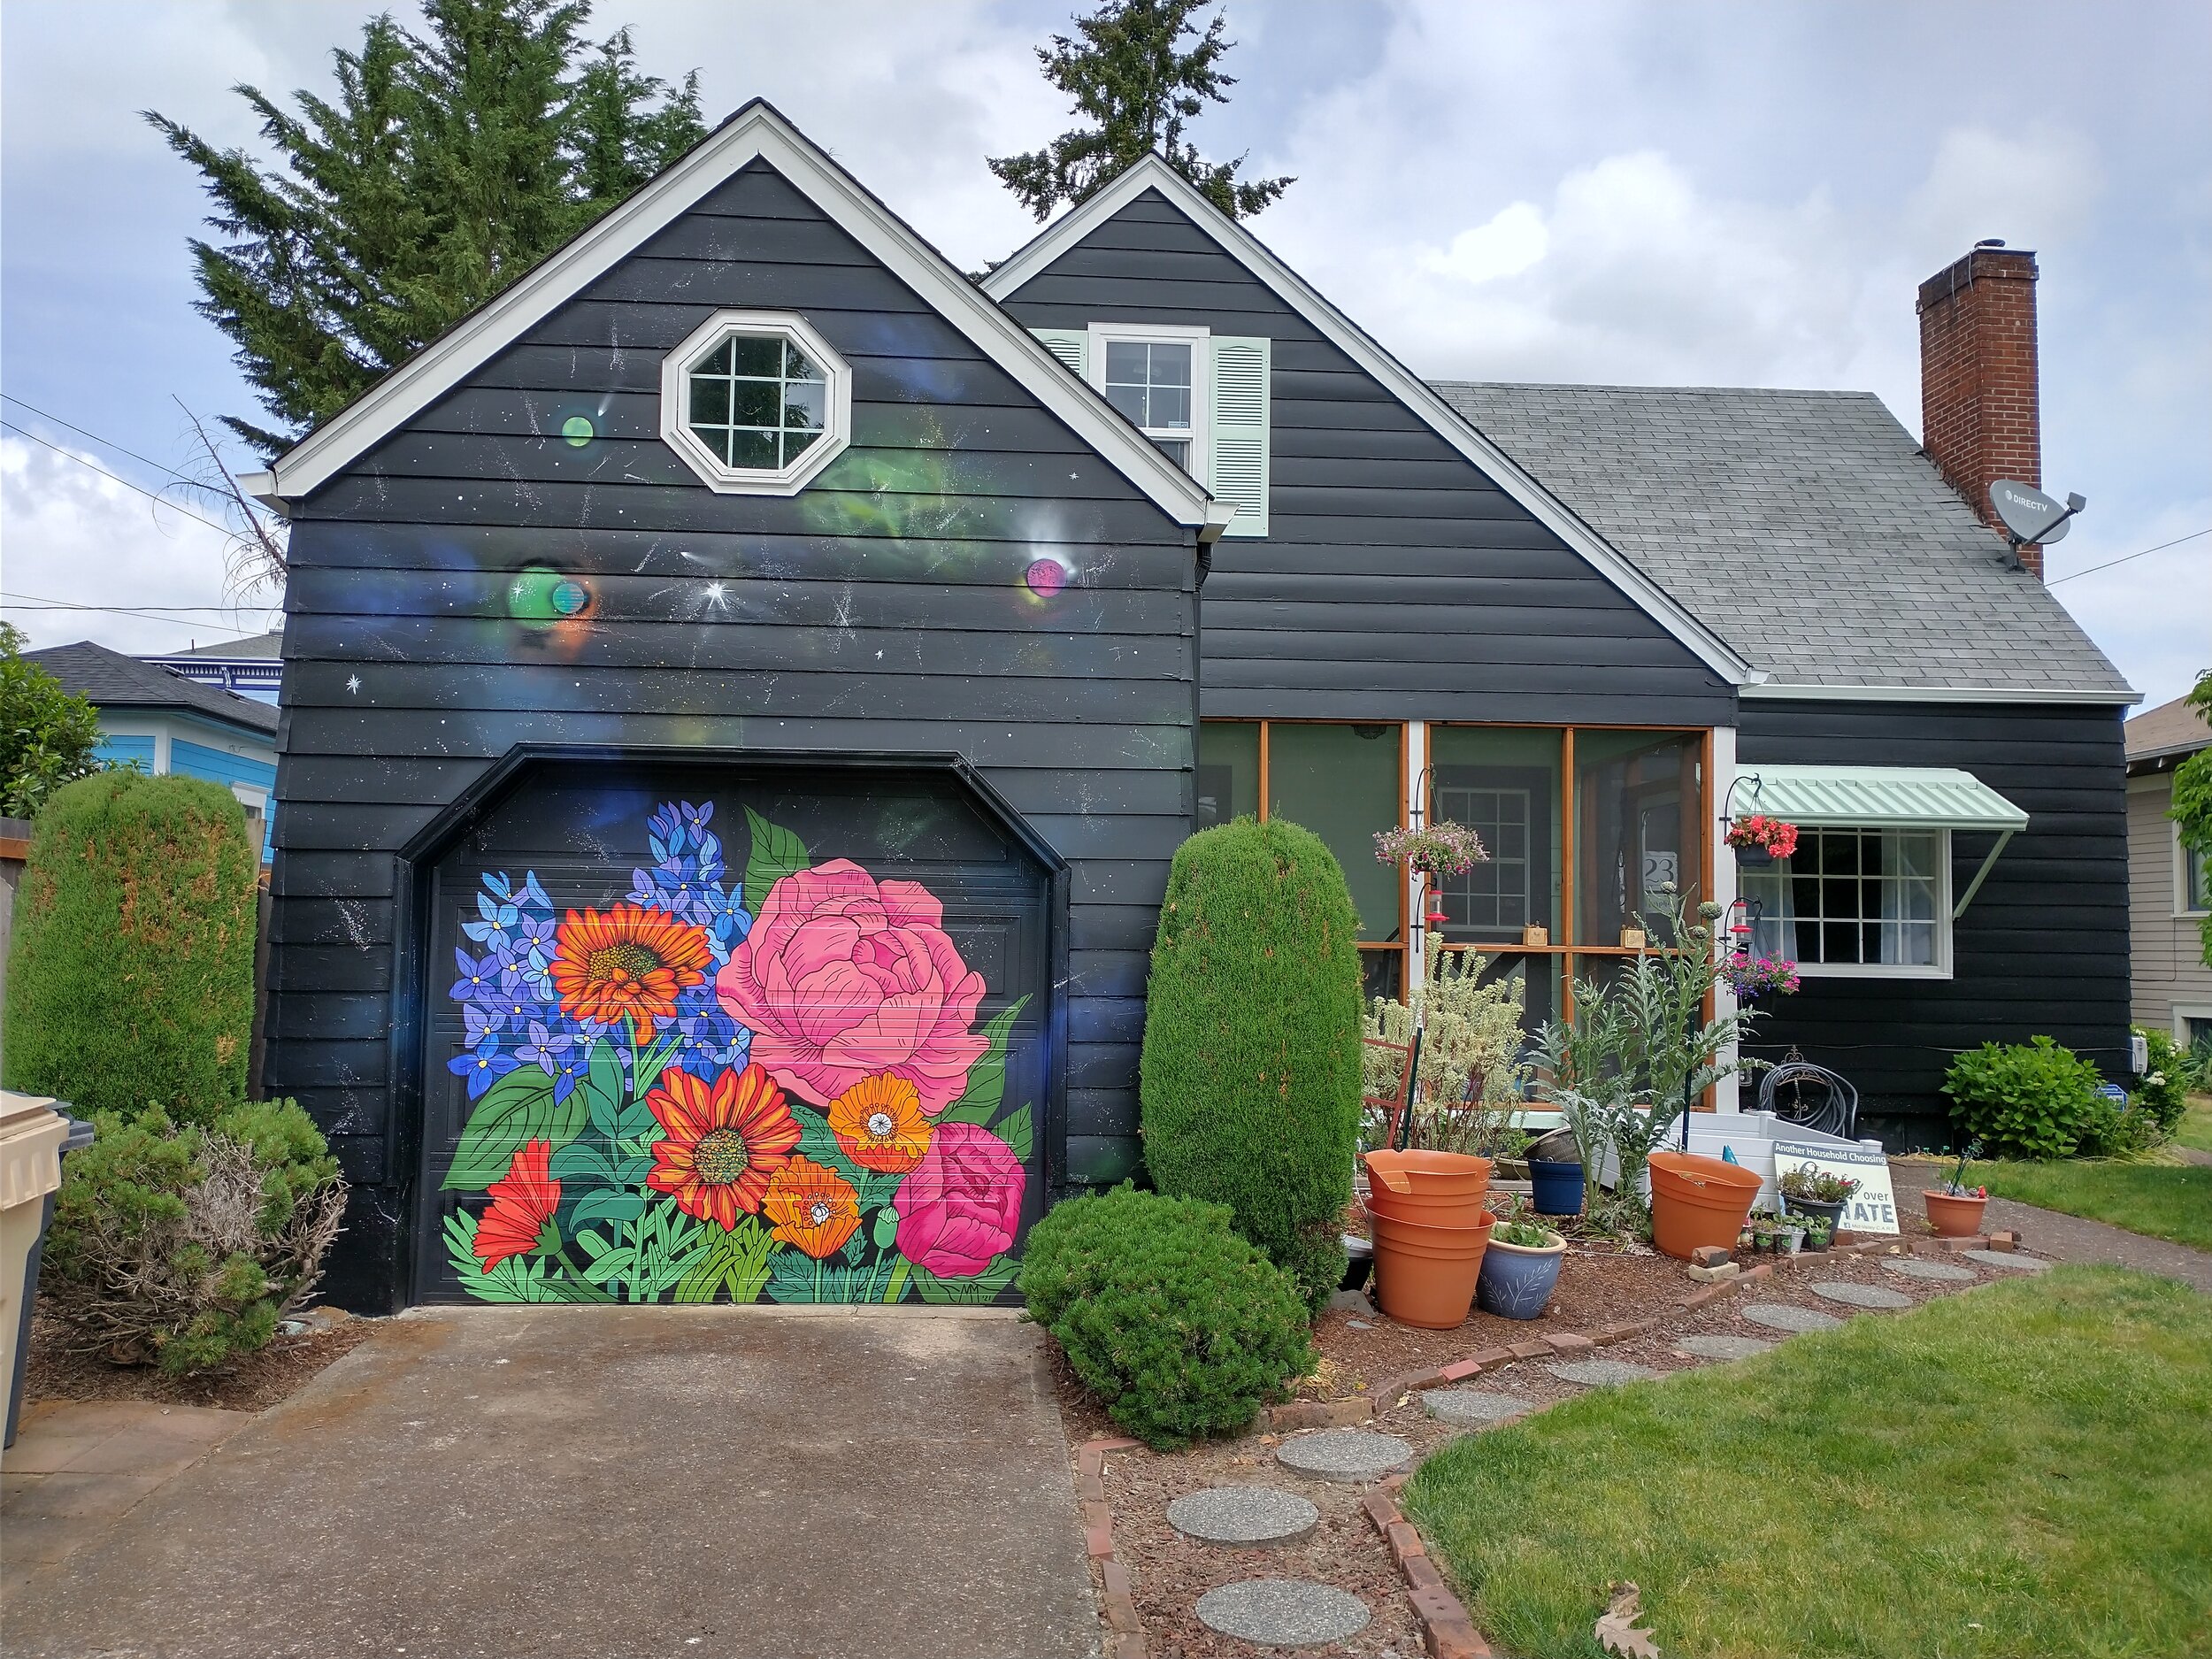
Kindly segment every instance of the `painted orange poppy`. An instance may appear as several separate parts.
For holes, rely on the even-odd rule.
[[[534,1250],[545,1227],[558,1208],[562,1184],[549,1176],[550,1141],[534,1139],[515,1152],[507,1174],[487,1189],[493,1202],[479,1221],[472,1248],[486,1271],[513,1256]]]
[[[772,1175],[787,1162],[803,1134],[780,1091],[763,1067],[752,1064],[741,1073],[724,1070],[710,1082],[679,1069],[665,1070],[645,1101],[669,1136],[653,1144],[655,1164],[646,1181],[649,1188],[671,1194],[683,1211],[733,1230],[741,1214],[759,1213]]]
[[[864,1168],[883,1173],[904,1173],[915,1168],[927,1151],[933,1126],[922,1112],[918,1086],[903,1078],[888,1073],[868,1078],[848,1089],[828,1107],[828,1123],[841,1149]]]
[[[782,1164],[770,1179],[762,1213],[773,1224],[773,1236],[818,1260],[841,1250],[859,1226],[859,1212],[855,1187],[834,1171],[799,1154]]]
[[[605,912],[571,910],[556,933],[556,953],[549,970],[564,1013],[611,1025],[626,1015],[634,1021],[637,1041],[650,1042],[660,1021],[673,1018],[678,995],[703,981],[711,956],[706,931],[660,911],[619,902]]]

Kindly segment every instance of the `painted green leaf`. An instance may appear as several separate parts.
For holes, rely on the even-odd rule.
[[[686,1303],[710,1302],[725,1294],[733,1304],[757,1302],[770,1276],[769,1260],[777,1245],[771,1233],[757,1218],[748,1217],[729,1233],[713,1232],[675,1286],[672,1301]]]
[[[636,1056],[635,1097],[623,1111],[618,1133],[621,1138],[633,1138],[647,1133],[658,1133],[658,1122],[645,1100],[676,1051],[676,1041],[672,1036]]]
[[[1011,1282],[1019,1266],[1012,1256],[1002,1254],[979,1276],[965,1279],[940,1278],[918,1266],[911,1268],[911,1279],[923,1302],[939,1304],[973,1305],[993,1302],[1001,1290]]]
[[[748,805],[745,810],[749,833],[749,849],[742,880],[742,898],[747,909],[757,914],[776,880],[808,867],[811,860],[803,841],[792,831],[770,823]]]
[[[450,1264],[463,1292],[480,1301],[497,1303],[538,1303],[603,1300],[590,1287],[577,1281],[561,1259],[543,1256],[512,1256],[487,1270],[476,1258],[472,1248],[478,1224],[476,1217],[459,1211],[446,1217],[443,1230]]]
[[[578,1086],[587,1099],[589,1121],[595,1132],[611,1141],[622,1135],[621,1121],[624,1095],[620,1063],[614,1041],[603,1036],[593,1041],[586,1076]]]
[[[1029,998],[1025,994],[988,1022],[983,1030],[989,1045],[971,1069],[966,1087],[961,1097],[937,1118],[937,1122],[962,1122],[987,1126],[1002,1103],[1004,1087],[1007,1040],[1012,1025]]]
[[[846,1156],[829,1126],[825,1114],[790,1097],[786,1102],[803,1133],[797,1152],[826,1166],[864,1192],[867,1175]]]
[[[570,1217],[570,1226],[573,1228],[592,1221],[627,1222],[642,1211],[646,1201],[634,1192],[602,1189],[590,1190],[579,1199]]]
[[[583,1089],[573,1089],[564,1102],[553,1099],[554,1079],[533,1065],[507,1074],[483,1096],[472,1113],[453,1160],[441,1184],[445,1190],[484,1190],[507,1174],[515,1153],[531,1140],[549,1140],[557,1149],[577,1138],[586,1122],[588,1107]]]
[[[991,1126],[993,1131],[1007,1142],[1018,1160],[1025,1165],[1030,1162],[1033,1142],[1032,1111],[1031,1106],[1025,1105]]]
[[[641,1186],[653,1167],[650,1156],[621,1155],[589,1140],[580,1139],[554,1151],[548,1170],[555,1179],[589,1186],[633,1188]]]

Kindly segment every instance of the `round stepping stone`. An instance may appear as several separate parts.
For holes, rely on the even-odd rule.
[[[1814,1283],[1809,1287],[1816,1294],[1827,1300],[1864,1309],[1892,1310],[1909,1308],[1914,1305],[1912,1298],[1901,1292],[1881,1286],[1844,1281]]]
[[[1890,1270],[1912,1278],[1925,1280],[1962,1282],[1974,1280],[1977,1277],[1972,1270],[1948,1263],[1916,1258],[1887,1259],[1883,1264]]]
[[[1372,1480],[1395,1471],[1413,1455],[1410,1444],[1399,1437],[1364,1430],[1334,1429],[1295,1436],[1285,1441],[1277,1450],[1277,1460],[1286,1468],[1314,1478],[1348,1483]]]
[[[1469,1388],[1452,1388],[1426,1391],[1419,1396],[1428,1416],[1440,1421],[1460,1425],[1479,1426],[1525,1413],[1532,1409],[1530,1401],[1517,1396]]]
[[[1547,1367],[1553,1374],[1571,1382],[1594,1386],[1622,1384],[1655,1377],[1662,1373],[1652,1369],[1617,1360],[1601,1359],[1589,1361],[1567,1363],[1553,1362]]]
[[[2039,1272],[2047,1270],[2052,1263],[2043,1259],[2010,1253],[1980,1249],[1970,1249],[1960,1253],[1968,1258],[1994,1268],[2027,1272]]]
[[[1287,1542],[1304,1536],[1318,1524],[1319,1511],[1312,1502],[1296,1494],[1264,1486],[1234,1486],[1205,1489],[1174,1499],[1167,1507],[1166,1517],[1176,1531],[1202,1541],[1225,1545],[1245,1546]]]
[[[1814,1310],[1787,1304],[1752,1304],[1739,1310],[1744,1318],[1760,1325],[1791,1333],[1802,1333],[1836,1328],[1844,1322],[1834,1317]]]
[[[1360,1631],[1370,1620],[1370,1610],[1358,1598],[1329,1586],[1304,1580],[1273,1578],[1242,1581],[1219,1586],[1199,1598],[1194,1610],[1202,1623],[1218,1632],[1263,1647],[1314,1646],[1340,1641]]]
[[[1678,1339],[1676,1347],[1696,1356],[1713,1360],[1730,1361],[1746,1358],[1771,1349],[1776,1344],[1762,1339],[1728,1334],[1693,1334]]]

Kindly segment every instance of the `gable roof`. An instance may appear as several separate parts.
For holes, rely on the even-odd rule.
[[[191,646],[173,652],[150,654],[149,661],[163,662],[196,658],[205,658],[221,661],[278,661],[282,656],[283,634],[280,628],[262,634],[204,646]]]
[[[2144,711],[2127,721],[2124,728],[2124,750],[2130,763],[2190,755],[2212,745],[2212,723],[2184,696]]]
[[[399,365],[247,484],[272,505],[301,497],[333,478],[747,165],[764,160],[910,288],[1176,522],[1217,536],[1232,511],[1150,442],[928,243],[763,99],[742,106],[692,150],[526,273]]]
[[[1457,411],[1563,497],[1582,518],[1773,678],[1750,696],[1886,695],[1919,700],[2133,702],[2137,695],[2033,572],[2008,568],[2002,540],[1985,528],[1876,395],[1858,392],[1437,382],[1436,388]]]
[[[201,715],[273,740],[280,716],[275,707],[188,679],[161,665],[123,654],[90,641],[81,642],[24,653],[24,658],[54,676],[69,691],[84,696],[100,709],[177,710]]]
[[[1156,154],[1145,157],[1096,194],[1057,219],[983,279],[982,288],[995,300],[1004,300],[1143,193],[1155,189],[1291,308],[1645,611],[1664,630],[1724,679],[1740,687],[1764,677],[1734,647],[1593,529],[1493,440],[1462,419],[1442,398],[1317,291],[1240,224],[1223,213]]]

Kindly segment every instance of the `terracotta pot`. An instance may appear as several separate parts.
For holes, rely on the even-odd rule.
[[[1983,1232],[1983,1219],[1987,1200],[1985,1196],[1954,1196],[1932,1188],[1924,1192],[1928,1218],[1936,1233],[1945,1237],[1972,1237]]]
[[[1720,1159],[1675,1151],[1653,1152],[1648,1160],[1655,1245],[1663,1254],[1686,1261],[1699,1246],[1732,1247],[1736,1241],[1762,1184],[1759,1175]]]
[[[1484,1202],[1492,1173],[1492,1161],[1474,1156],[1435,1151],[1378,1149],[1363,1155],[1371,1182],[1366,1202],[1371,1214],[1429,1225],[1472,1227],[1483,1225],[1486,1216]]]
[[[1425,1328],[1448,1329],[1463,1324],[1469,1314],[1495,1217],[1477,1227],[1443,1227],[1402,1221],[1378,1215],[1373,1218],[1377,1304],[1386,1315],[1402,1323]]]

